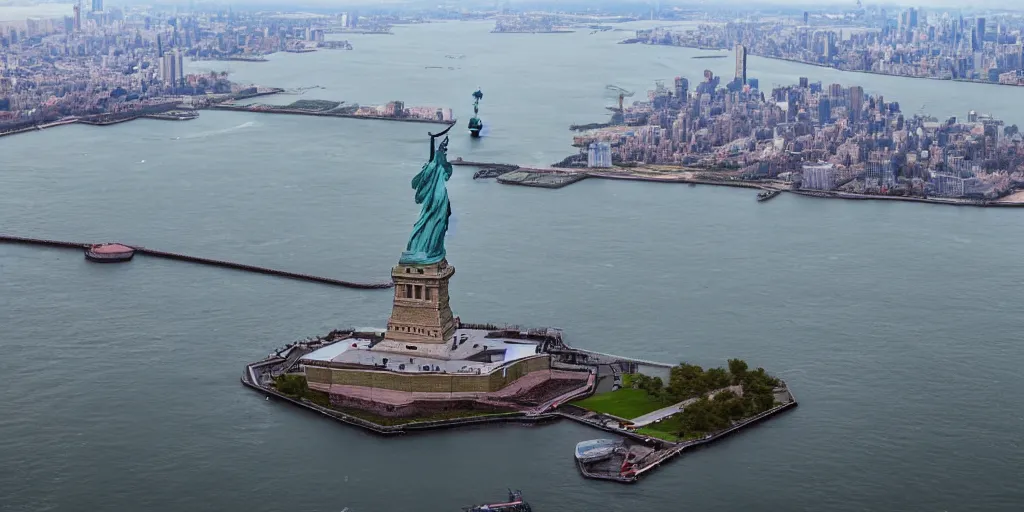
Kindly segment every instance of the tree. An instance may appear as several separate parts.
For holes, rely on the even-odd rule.
[[[671,370],[668,391],[673,400],[680,401],[703,393],[708,390],[704,381],[704,371],[702,367],[685,363],[681,363]]]
[[[728,362],[729,371],[734,377],[734,382],[738,382],[742,380],[747,371],[748,367],[747,363],[740,359],[729,359]]]
[[[730,377],[727,371],[722,368],[711,368],[706,371],[704,375],[705,385],[707,389],[712,390],[719,389],[726,387],[730,384]]]

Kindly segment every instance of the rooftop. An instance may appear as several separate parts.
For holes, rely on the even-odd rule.
[[[538,346],[536,341],[487,336],[495,331],[483,329],[461,329],[456,330],[453,342],[448,346],[450,359],[444,359],[389,352],[378,348],[373,349],[373,339],[355,337],[349,338],[313,351],[302,358],[300,362],[313,361],[325,362],[341,365],[354,365],[399,372],[418,373],[454,373],[487,374],[501,366],[537,354]]]

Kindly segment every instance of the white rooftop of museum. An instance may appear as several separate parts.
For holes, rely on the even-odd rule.
[[[501,338],[490,338],[486,336],[492,331],[481,329],[457,329],[455,336],[459,346],[450,352],[451,360],[417,356],[411,356],[406,353],[395,353],[379,350],[370,350],[371,340],[356,337],[348,338],[316,350],[301,358],[300,361],[317,361],[385,368],[392,371],[414,373],[455,373],[486,374],[506,364],[538,354],[536,341]],[[467,359],[482,352],[492,352],[487,362],[471,361]]]

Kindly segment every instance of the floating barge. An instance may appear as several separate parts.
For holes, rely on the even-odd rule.
[[[106,243],[102,244],[96,244],[88,246],[85,251],[85,258],[90,261],[101,263],[109,263],[126,262],[131,260],[135,253],[135,249],[128,246],[116,243]]]

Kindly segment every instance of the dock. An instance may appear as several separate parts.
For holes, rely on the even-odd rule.
[[[387,289],[393,286],[392,282],[363,283],[318,276],[228,261],[187,255],[125,244],[121,244],[132,249],[137,253],[153,257],[177,260],[198,264],[213,266],[282,277],[356,289]],[[9,235],[0,235],[0,243],[6,243],[63,248],[87,250],[97,244],[91,243],[22,237]]]

